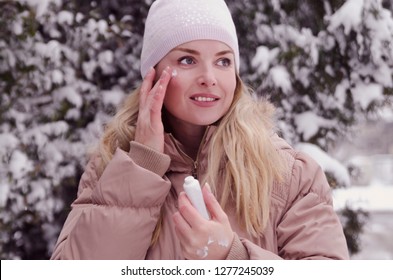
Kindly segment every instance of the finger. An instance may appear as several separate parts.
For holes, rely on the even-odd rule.
[[[190,226],[187,222],[179,212],[175,212],[172,217],[175,225],[175,229],[177,234],[181,242],[187,241],[189,236],[191,236],[191,231],[192,231]]]
[[[188,252],[189,245],[187,244],[190,244],[190,235],[191,234],[182,232],[180,228],[179,227],[175,225],[175,233],[179,241],[181,249],[185,258],[186,259],[190,259]],[[179,214],[181,217],[180,213],[176,213]]]
[[[206,182],[203,187],[203,188],[207,188],[207,189],[211,194],[212,192],[210,185]]]
[[[157,93],[159,86],[163,86],[166,90],[166,88],[169,82],[172,77],[169,73],[171,73],[171,69],[168,65],[160,74],[155,71],[157,78],[154,75],[153,79],[153,83],[156,81],[155,83],[150,90],[150,91],[148,94],[149,97],[154,97]]]
[[[146,102],[146,100],[153,86],[153,84],[155,76],[155,70],[152,66],[147,73],[142,83],[140,91],[140,105],[144,106]]]
[[[171,78],[171,76],[169,73],[170,69],[168,66],[161,74],[160,78],[156,84],[151,91],[151,95],[150,93],[151,98],[150,103],[151,101],[151,105],[150,107],[153,112],[161,112],[162,107],[168,85]]]
[[[190,226],[192,228],[202,224],[205,220],[196,209],[192,204],[185,193],[186,192],[181,192],[179,196],[179,211],[180,213]]]
[[[227,216],[226,214],[221,207],[219,203],[215,197],[210,190],[210,186],[206,183],[202,190],[203,197],[207,208],[210,213],[211,217],[212,220],[216,220],[220,222],[224,222],[225,221]]]

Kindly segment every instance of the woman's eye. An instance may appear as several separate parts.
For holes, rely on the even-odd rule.
[[[178,60],[180,64],[190,65],[195,63],[194,59],[191,57],[183,57]]]
[[[231,60],[228,58],[221,58],[223,59],[219,59],[217,63],[217,65],[225,67],[229,67],[231,64]]]

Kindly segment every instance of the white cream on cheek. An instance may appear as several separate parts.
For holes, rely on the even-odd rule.
[[[178,73],[176,69],[173,69],[172,72],[171,76],[174,77],[175,77],[179,74]]]

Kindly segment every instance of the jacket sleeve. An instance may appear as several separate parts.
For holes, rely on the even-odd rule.
[[[286,211],[283,216],[278,226],[277,230],[279,255],[285,259],[349,259],[347,245],[342,226],[337,215],[334,210],[333,206],[331,190],[324,173],[318,164],[310,157],[303,153],[298,153],[296,157],[289,186],[290,190]]]
[[[117,148],[112,160],[106,167],[101,177],[99,179],[96,172],[96,160],[92,159],[88,164],[79,184],[78,196],[72,205],[72,209],[61,232],[51,258],[56,259],[144,259],[151,242],[151,237],[159,217],[161,208],[170,189],[170,182],[163,177],[170,164],[170,159],[167,155],[158,153],[146,147],[135,142],[131,142],[129,154]]]
[[[289,195],[285,209],[281,218],[278,222],[276,230],[277,238],[278,254],[275,254],[258,246],[246,239],[240,239],[236,236],[227,259],[266,259],[270,260],[277,259],[349,259],[347,246],[342,227],[337,215],[334,210],[332,203],[331,189],[322,170],[316,162],[308,156],[302,153],[298,153],[295,160],[290,178],[289,185],[287,185]]]
[[[230,249],[230,251],[226,259],[229,260],[278,260],[282,258],[275,254],[267,250],[262,248],[248,240],[243,238],[239,238],[235,233],[235,237]]]

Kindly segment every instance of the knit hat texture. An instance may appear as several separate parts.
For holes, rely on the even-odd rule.
[[[144,78],[151,66],[154,67],[164,56],[174,48],[185,43],[196,40],[215,40],[220,41],[226,44],[232,49],[234,53],[236,69],[239,71],[239,50],[236,29],[230,12],[224,0],[156,0],[151,6],[146,20],[141,58],[141,74]]]

